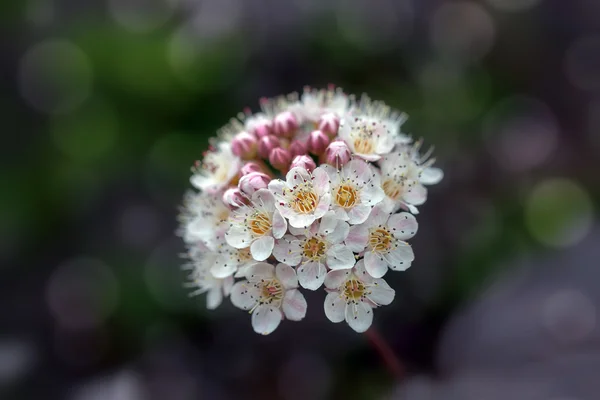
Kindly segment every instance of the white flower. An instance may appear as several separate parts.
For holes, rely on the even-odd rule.
[[[189,258],[192,261],[183,267],[191,270],[189,277],[190,282],[185,283],[187,287],[195,288],[196,290],[189,294],[192,296],[207,293],[207,298],[206,303],[208,309],[214,309],[220,305],[224,296],[229,296],[234,282],[233,276],[228,276],[224,278],[216,278],[211,272],[211,270],[219,258],[220,254],[201,245],[193,247],[189,251]]]
[[[364,93],[358,102],[354,101],[350,109],[350,113],[352,117],[358,117],[366,123],[381,123],[386,129],[389,135],[393,140],[395,145],[404,145],[412,142],[412,138],[401,132],[401,128],[408,118],[407,114],[393,109],[387,105],[382,101],[373,101]]]
[[[343,241],[348,236],[349,228],[347,223],[336,218],[331,211],[323,217],[321,221],[313,224],[310,228],[300,229],[290,228],[290,232],[298,236],[287,235],[276,243],[273,254],[278,261],[297,267],[298,278],[301,286],[310,290],[316,290],[322,285],[328,268],[334,270],[352,268],[355,262],[355,257],[351,250],[343,245]]]
[[[230,214],[230,210],[222,201],[220,195],[207,192],[196,193],[188,194],[184,201],[184,210],[181,217],[182,223],[182,235],[186,243],[191,243],[202,242],[210,248],[216,250],[218,246],[217,237],[221,236],[227,228],[227,220]]]
[[[274,180],[269,183],[268,187],[275,196],[276,201],[275,205],[283,217],[287,218],[291,227],[301,228],[310,226],[316,219],[320,218],[328,211],[331,201],[330,189],[328,176],[323,168],[317,168],[311,173],[305,169],[300,167],[294,167],[287,173],[285,182],[281,180]]]
[[[426,185],[431,185],[439,183],[443,178],[444,175],[442,170],[431,166],[435,163],[435,159],[430,159],[430,157],[433,152],[433,146],[422,156],[419,151],[422,145],[422,140],[419,140],[411,146],[401,146],[399,151],[406,151],[418,169],[418,178],[421,184]]]
[[[232,153],[231,144],[227,142],[220,142],[217,148],[211,148],[205,155],[202,164],[197,168],[193,169],[194,174],[190,180],[195,187],[201,190],[215,192],[227,187],[234,179],[238,173],[242,163],[240,159]]]
[[[349,110],[349,100],[347,95],[339,88],[320,89],[322,90],[306,88],[301,97],[301,101],[290,105],[290,108],[301,122],[305,122],[309,121],[314,123],[319,121],[320,117],[324,114],[329,113],[333,113],[339,117],[343,117]]]
[[[385,197],[382,203],[383,209],[387,212],[394,212],[404,206],[417,215],[418,211],[415,206],[423,204],[427,198],[427,189],[420,183],[420,168],[413,161],[407,152],[399,152],[385,156],[381,161],[381,185],[385,193]]]
[[[392,151],[396,143],[396,136],[388,128],[385,124],[380,121],[366,118],[355,117],[349,118],[343,120],[340,126],[339,133],[340,138],[345,141],[352,152],[358,156],[368,161],[377,161],[384,155]]]
[[[417,221],[413,215],[405,212],[391,215],[383,210],[380,206],[376,206],[372,211],[368,220],[364,224],[352,226],[345,243],[354,252],[359,253],[366,249],[364,256],[365,268],[372,277],[377,278],[384,276],[388,269],[404,271],[409,267],[414,259],[414,255],[411,246],[404,241],[412,237],[416,234],[418,227]]]
[[[381,187],[378,174],[373,170],[367,162],[359,159],[355,159],[348,162],[340,171],[329,165],[323,165],[322,167],[328,173],[330,180],[332,199],[332,208],[339,219],[347,221],[351,224],[359,224],[364,222],[368,217],[371,211],[372,207],[382,201],[385,196],[383,189]]]
[[[247,280],[238,282],[232,287],[231,300],[236,307],[246,310],[250,310],[252,314],[252,325],[255,332],[266,335],[272,332],[277,328],[284,316],[289,320],[298,321],[305,317],[307,305],[303,295],[298,289],[298,281],[294,269],[283,263],[278,264],[276,268],[270,264],[261,262],[251,266],[246,275]]]
[[[382,305],[389,305],[393,300],[396,292],[382,279],[374,279],[365,271],[364,260],[359,260],[353,269],[330,271],[325,278],[325,285],[328,292],[324,304],[324,310],[328,319],[336,324],[345,320],[352,329],[360,333],[364,332],[372,325],[373,315],[373,308]]]
[[[274,245],[274,239],[282,238],[287,229],[287,222],[276,208],[274,195],[268,189],[260,189],[253,194],[250,205],[240,207],[231,213],[229,220],[230,227],[225,235],[225,238],[228,244],[237,249],[241,249],[249,247],[253,258],[258,261],[264,261],[270,256]]]

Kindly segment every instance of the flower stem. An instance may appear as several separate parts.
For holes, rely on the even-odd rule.
[[[374,327],[370,327],[365,333],[365,334],[383,360],[389,372],[399,381],[403,378],[405,370],[404,367],[387,342]]]

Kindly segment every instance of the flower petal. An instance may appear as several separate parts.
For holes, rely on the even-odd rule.
[[[315,168],[312,173],[313,182],[313,186],[316,193],[321,196],[329,192],[330,188],[329,177],[326,171],[320,167]]]
[[[387,222],[387,226],[391,229],[394,236],[398,239],[405,240],[410,238],[414,236],[417,232],[418,228],[418,224],[416,219],[411,213],[401,212],[403,213],[395,214],[391,215]]]
[[[426,202],[427,196],[427,190],[424,186],[419,183],[415,181],[410,180],[405,183],[406,189],[402,196],[404,200],[408,203],[415,205],[420,205]]]
[[[368,219],[364,224],[369,227],[377,226],[385,224],[389,217],[389,212],[384,211],[380,204],[374,207],[371,212]]]
[[[409,268],[411,264],[414,259],[414,253],[411,246],[407,242],[397,241],[397,247],[391,251],[385,256],[387,260],[391,269],[397,271],[403,271]]]
[[[365,252],[364,260],[365,268],[368,273],[374,278],[380,278],[384,276],[388,269],[388,263],[385,258],[378,254],[371,251]]]
[[[323,283],[327,272],[325,266],[318,262],[310,262],[300,265],[297,269],[297,274],[300,285],[304,288],[310,290],[315,290],[319,288]]]
[[[263,262],[259,262],[250,266],[246,275],[248,280],[252,282],[260,281],[262,279],[271,279],[274,275],[274,266],[268,263]]]
[[[347,222],[338,220],[334,231],[327,235],[326,238],[329,242],[334,244],[341,243],[348,237],[350,228],[349,224]]]
[[[298,265],[302,261],[301,246],[301,241],[297,240],[292,236],[288,235],[281,239],[277,240],[273,250],[273,255],[277,260],[277,261],[285,263],[292,266]]]
[[[251,235],[249,231],[246,226],[242,225],[233,225],[225,234],[225,239],[228,244],[233,247],[239,249],[246,248],[251,245]]]
[[[252,314],[252,326],[255,332],[261,334],[266,335],[272,333],[279,325],[283,317],[282,313],[280,309],[269,305],[262,305],[257,307]]]
[[[394,299],[395,295],[395,291],[389,286],[385,280],[381,279],[376,279],[373,283],[369,288],[370,293],[367,298],[372,301],[378,305],[387,305],[391,303]]]
[[[420,175],[420,182],[425,185],[431,185],[439,183],[443,179],[444,175],[443,171],[438,168],[430,167],[423,170]]]
[[[337,289],[341,287],[351,274],[351,270],[341,270],[329,271],[326,276],[324,282],[325,287],[329,289]]]
[[[253,308],[256,304],[260,296],[259,289],[253,284],[245,280],[237,282],[233,286],[231,293],[231,301],[234,306],[244,310],[249,310]]]
[[[363,251],[367,245],[368,239],[368,228],[363,224],[361,225],[354,225],[350,227],[348,235],[345,240],[346,245],[352,252],[359,253]]]
[[[268,183],[268,190],[272,192],[275,196],[276,197],[282,197],[284,189],[287,187],[284,181],[277,179],[275,179]],[[277,205],[277,201],[275,204]]]
[[[324,309],[326,317],[332,322],[337,323],[342,322],[345,317],[345,311],[346,303],[341,296],[339,292],[332,292],[327,295],[324,304]]]
[[[338,219],[336,215],[333,211],[329,211],[322,218],[319,225],[318,234],[323,235],[328,235],[332,233],[335,229],[338,223]]]
[[[373,184],[369,183],[364,185],[360,193],[360,199],[362,204],[366,205],[373,206],[381,202],[386,195],[380,184],[377,181],[377,184]]]
[[[282,237],[286,233],[287,229],[287,222],[278,210],[274,210],[272,218],[272,233],[274,238],[278,239]]]
[[[309,172],[305,168],[299,167],[293,167],[286,175],[286,180],[287,186],[291,188],[297,185],[307,182],[311,182],[311,176]]]
[[[320,218],[327,213],[331,204],[331,196],[328,192],[320,197],[319,202],[315,211],[314,210],[314,214],[316,218]]]
[[[279,263],[276,267],[276,276],[286,289],[294,289],[298,287],[298,280],[296,275],[296,271],[290,266],[284,263]]]
[[[206,307],[211,310],[215,309],[222,303],[223,295],[222,291],[220,287],[216,287],[208,291],[206,301]]]
[[[237,263],[232,260],[228,257],[219,257],[214,263],[211,267],[210,271],[212,275],[216,278],[220,279],[225,278],[232,275],[236,272],[237,268]]]
[[[365,332],[372,324],[373,316],[373,312],[371,307],[363,302],[359,302],[355,304],[351,303],[346,305],[345,310],[345,319],[349,326],[354,330],[359,333]]]
[[[270,190],[266,189],[259,189],[253,194],[252,198],[252,202],[257,206],[266,211],[272,211],[275,207],[275,198],[273,194]]]
[[[297,321],[301,320],[305,317],[307,308],[307,304],[305,299],[301,292],[297,289],[287,290],[283,299],[282,308],[285,317],[293,321]]]
[[[365,263],[364,258],[358,261],[352,271],[357,278],[364,283],[368,284],[372,284],[374,281],[373,277],[366,271],[364,263]]]
[[[254,259],[258,261],[263,261],[267,259],[271,254],[273,250],[274,246],[274,238],[270,236],[263,236],[252,242],[251,246],[250,251]]]
[[[350,269],[356,264],[356,260],[352,251],[348,247],[341,244],[337,244],[330,247],[326,254],[327,256],[327,265],[331,270],[346,269]]]
[[[293,227],[298,228],[302,228],[309,227],[318,217],[313,214],[297,214],[295,213],[289,216],[289,224]]]
[[[366,221],[369,216],[371,212],[372,208],[370,205],[359,204],[354,207],[348,211],[348,215],[349,219],[348,222],[353,225],[362,223]]]

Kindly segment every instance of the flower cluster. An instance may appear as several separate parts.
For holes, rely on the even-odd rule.
[[[356,332],[364,332],[372,323],[373,309],[393,302],[395,291],[382,279],[388,270],[405,271],[414,260],[413,250],[407,241],[416,234],[418,226],[415,216],[427,197],[427,186],[439,182],[444,175],[428,154],[420,155],[421,143],[400,131],[407,116],[363,95],[360,99],[345,94],[339,89],[316,90],[307,88],[300,97],[296,94],[261,101],[261,113],[246,112],[222,128],[202,160],[194,165],[191,183],[197,189],[186,196],[182,213],[180,233],[187,245],[191,286],[196,294],[207,293],[207,308],[216,308],[227,295],[236,307],[250,311],[253,329],[258,333],[269,334],[284,320],[298,321],[304,318],[308,307],[301,290],[326,290],[324,313],[333,322],[346,321]]]

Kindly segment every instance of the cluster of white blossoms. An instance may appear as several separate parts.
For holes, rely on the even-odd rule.
[[[308,88],[302,94],[261,100],[261,113],[243,113],[221,130],[202,160],[194,166],[191,181],[196,190],[186,195],[181,220],[180,233],[188,248],[186,265],[191,271],[189,285],[195,289],[194,294],[207,293],[207,307],[213,310],[229,295],[232,305],[251,312],[253,330],[264,335],[273,332],[283,320],[299,321],[305,317],[308,306],[301,290],[325,289],[324,313],[333,322],[345,321],[357,332],[365,332],[372,323],[374,308],[393,302],[395,292],[383,278],[387,271],[405,271],[414,260],[413,250],[407,241],[416,234],[418,226],[415,216],[427,197],[427,186],[439,182],[444,175],[428,154],[420,155],[421,141],[415,142],[400,130],[407,116],[391,109],[382,102],[374,101],[363,95],[360,99],[345,94],[339,89],[316,90]]]

